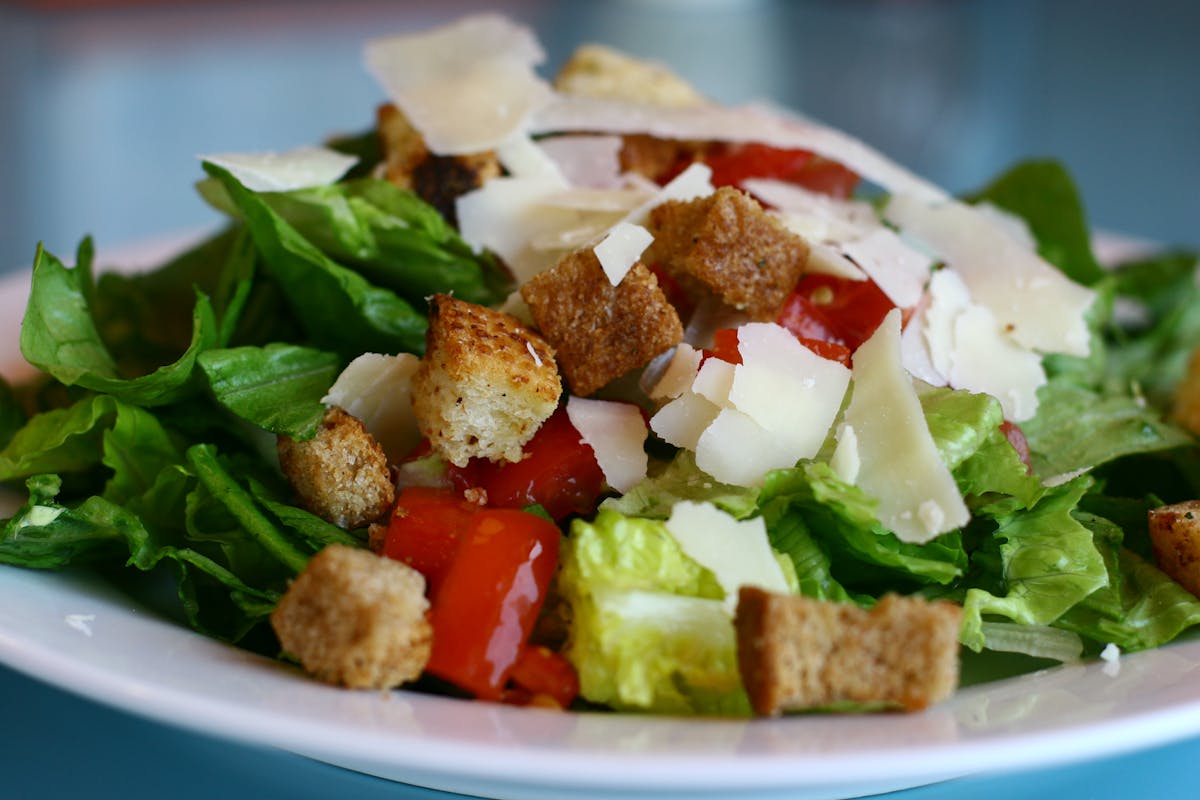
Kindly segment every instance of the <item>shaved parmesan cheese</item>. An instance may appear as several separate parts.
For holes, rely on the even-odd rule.
[[[763,428],[778,438],[781,447],[786,447],[791,462],[811,457],[818,451],[839,411],[850,377],[850,371],[840,363],[818,356],[799,342],[790,332],[775,323],[751,323],[738,328],[738,348],[743,362],[736,367],[729,393],[729,404],[750,417]]]
[[[558,95],[531,115],[531,133],[593,132],[650,134],[659,138],[691,140],[717,140],[729,142],[757,142],[778,147],[807,149],[840,163],[891,192],[902,192],[933,201],[947,197],[943,190],[921,179],[849,135],[780,110],[761,106],[726,107],[714,105],[673,108],[576,95]]]
[[[911,381],[900,365],[900,310],[893,308],[873,335],[854,353],[854,388],[844,417],[845,424],[854,428],[860,464],[855,484],[878,501],[877,514],[881,523],[905,542],[922,543],[965,524],[970,516],[951,474],[939,456]]]
[[[361,421],[368,432],[378,440],[391,462],[396,463],[409,454],[421,439],[412,407],[411,379],[419,363],[418,356],[406,353],[391,355],[368,353],[356,358],[346,366],[322,400],[326,405],[338,406]]]
[[[700,351],[683,341],[672,350],[669,362],[648,394],[651,399],[676,398],[689,389],[700,368],[703,355]]]
[[[824,274],[855,281],[867,281],[867,274],[856,264],[830,245],[808,240],[809,254],[805,269],[806,273]],[[784,218],[784,225],[794,232],[801,233],[792,228],[788,218]]]
[[[991,394],[999,400],[1006,419],[1016,422],[1027,420],[1035,414],[1038,406],[1037,391],[1047,381],[1040,355],[1017,345],[1003,333],[989,310],[979,305],[972,305],[955,318],[953,363],[949,376],[950,386]]]
[[[736,366],[719,358],[710,358],[703,361],[692,384],[691,390],[718,405],[724,405],[728,402],[736,371]]]
[[[519,284],[554,264],[559,256],[559,252],[535,249],[530,242],[541,237],[580,227],[588,222],[590,216],[585,212],[542,205],[544,199],[562,190],[561,181],[543,176],[526,178],[506,177],[492,179],[479,188],[457,198],[456,207],[460,231],[465,241],[475,249],[487,248],[496,253],[510,267]]]
[[[544,60],[544,53],[532,31],[497,14],[479,14],[428,32],[374,40],[367,43],[364,56],[367,68],[424,139],[432,153],[449,155],[473,153],[495,148],[522,134],[531,115],[553,99],[553,91],[532,69]]]
[[[1037,409],[1037,390],[1047,381],[1039,354],[1019,345],[1001,329],[990,310],[972,301],[965,283],[954,269],[942,269],[936,273],[930,283],[930,302],[926,313],[910,321],[910,328],[923,329],[932,372],[953,388],[991,394],[1000,401],[1006,419],[1019,422],[1032,417]],[[911,350],[905,357],[906,365],[920,364]]]
[[[844,424],[839,426],[835,439],[837,443],[829,464],[838,478],[849,484],[855,484],[861,467],[861,458],[858,451],[857,435],[852,425]]]
[[[973,300],[989,309],[1001,327],[1018,343],[1034,350],[1082,356],[1089,352],[1089,332],[1084,316],[1096,296],[1092,290],[1074,283],[1042,259],[1024,242],[1010,234],[1005,225],[997,225],[991,217],[966,204],[950,201],[934,206],[912,197],[896,196],[890,200],[885,210],[886,217],[908,234],[919,240],[960,274]]]
[[[626,222],[620,222],[612,228],[601,242],[594,247],[594,252],[611,284],[617,286],[653,240],[653,236],[643,227]]]
[[[572,187],[548,196],[544,201],[546,205],[561,208],[588,211],[627,214],[645,202],[653,193],[639,188],[595,189]]]
[[[557,163],[539,145],[527,136],[517,136],[510,139],[496,149],[497,158],[506,171],[513,177],[543,178],[549,181],[555,181],[566,187],[568,183]]]
[[[543,150],[555,162],[570,184],[574,186],[594,188],[615,188],[621,185],[620,152],[624,143],[620,137],[605,135],[579,135],[571,136],[548,137],[539,141]]]
[[[687,201],[713,194],[714,188],[711,183],[712,171],[707,165],[697,162],[692,164],[643,203],[628,213],[624,221],[640,225],[645,224],[652,209],[668,201]]]
[[[811,238],[828,242],[839,242],[852,240],[880,227],[879,217],[870,204],[862,201],[843,200],[818,193],[790,183],[773,179],[752,178],[742,181],[743,187],[764,202],[777,208],[793,219],[792,224],[797,226],[796,232]]]
[[[766,473],[773,469],[792,467],[796,464],[795,448],[773,432],[765,429],[749,416],[734,408],[724,407],[717,415],[699,437],[694,449],[697,467],[722,482],[738,486],[753,487],[760,486]]]
[[[896,306],[903,308],[915,306],[921,298],[932,264],[928,257],[909,246],[890,229],[879,226],[862,238],[845,243],[842,247],[843,253],[855,262],[879,287]]]
[[[568,400],[566,409],[569,420],[579,433],[584,443],[591,447],[608,485],[620,492],[627,492],[647,475],[648,459],[644,446],[648,429],[638,407],[628,403],[589,399],[572,396]]]
[[[753,586],[774,592],[789,593],[786,579],[769,543],[765,523],[761,516],[739,521],[710,503],[680,501],[674,505],[665,526],[687,556],[712,572],[724,591],[726,608],[732,612],[737,603],[739,590],[742,586]]]
[[[280,192],[326,185],[336,182],[357,162],[357,158],[322,147],[305,146],[281,153],[270,152],[252,153],[229,153],[202,155],[197,158],[228,170],[247,189],[258,192]]]
[[[721,411],[721,407],[693,391],[686,391],[654,413],[650,421],[650,429],[668,444],[696,452],[701,436]]]
[[[927,307],[922,304],[916,310],[901,334],[901,353],[902,365],[914,378],[932,386],[945,386],[948,382],[947,378],[934,367],[929,346],[926,340],[927,314]]]

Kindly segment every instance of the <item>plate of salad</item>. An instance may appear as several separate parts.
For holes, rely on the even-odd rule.
[[[367,42],[363,60],[386,94],[369,131],[286,152],[202,155],[195,188],[227,221],[217,230],[98,258],[86,238],[71,259],[38,248],[31,270],[0,285],[0,480],[6,485],[0,535],[0,660],[71,691],[176,725],[281,748],[395,780],[487,797],[773,794],[827,798],[890,790],[975,772],[1095,757],[1196,733],[1200,658],[1191,505],[1199,495],[1191,355],[1200,338],[1194,253],[1128,248],[1099,260],[1071,177],[1054,161],[1021,162],[968,196],[954,197],[845,134],[771,105],[720,106],[658,64],[583,45],[550,82],[536,72],[545,55],[531,30],[488,13],[433,30]]]

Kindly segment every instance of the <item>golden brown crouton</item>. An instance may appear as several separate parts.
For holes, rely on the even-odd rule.
[[[1159,568],[1193,595],[1200,597],[1200,500],[1193,500],[1151,509],[1148,514],[1149,532],[1154,557]]]
[[[649,228],[656,238],[645,256],[646,262],[659,264],[686,285],[701,286],[720,297],[728,305],[760,320],[773,320],[804,270],[808,257],[808,247],[802,238],[789,230],[748,195],[731,187],[722,187],[709,196],[689,201],[670,201],[652,209]]]
[[[429,607],[425,594],[425,577],[408,565],[349,546],[331,544],[313,557],[291,585],[269,618],[284,650],[295,656],[306,670],[323,681],[352,688],[385,689],[419,678],[430,656],[433,631],[425,615]]]
[[[735,622],[740,673],[755,712],[765,715],[824,707],[843,702],[897,706],[907,710],[919,710],[950,696],[957,686],[959,667],[958,633],[962,608],[949,602],[886,595],[869,611],[853,605],[819,601],[797,595],[776,594],[752,587],[741,587]]]
[[[1188,362],[1186,374],[1175,389],[1171,413],[1171,419],[1195,435],[1200,435],[1200,347],[1196,347],[1191,354]]]
[[[611,284],[592,249],[587,248],[568,255],[553,268],[537,275],[522,287],[521,292],[541,332],[555,347],[563,373],[574,395],[586,396],[633,369],[641,367],[682,340],[683,329],[677,313],[668,301],[653,274],[642,263],[636,263],[616,287]]]
[[[377,114],[377,126],[384,155],[385,174],[388,180],[401,188],[411,190],[435,208],[452,224],[456,223],[455,202],[459,196],[479,187],[488,180],[501,174],[500,165],[495,151],[455,156],[441,156],[430,153],[423,139],[399,109],[390,104],[379,106]]]
[[[413,378],[414,411],[421,433],[428,438],[434,450],[455,465],[464,466],[473,457],[513,461],[521,459],[522,448],[555,409],[562,391],[554,352],[544,339],[507,314],[440,294],[430,299],[430,322],[426,337],[426,352]]]
[[[279,436],[277,443],[280,466],[305,508],[329,522],[348,529],[362,527],[382,517],[394,502],[395,489],[386,456],[380,445],[357,418],[335,406],[328,410],[316,435],[309,441],[297,441],[287,436]]]
[[[651,61],[642,60],[599,44],[584,44],[577,49],[555,77],[554,87],[562,93],[672,107],[687,107],[707,104],[707,100],[687,82],[664,66]]]

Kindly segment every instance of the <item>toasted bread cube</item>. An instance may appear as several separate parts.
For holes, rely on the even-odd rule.
[[[522,287],[521,292],[541,332],[555,347],[561,368],[573,393],[582,397],[593,393],[611,381],[647,363],[682,340],[683,328],[677,313],[664,294],[653,274],[641,262],[635,264],[616,287],[611,284],[593,250],[589,248],[568,255],[553,268],[537,275]]]
[[[508,314],[441,294],[430,299],[430,322],[426,337],[426,352],[413,377],[414,410],[419,428],[434,450],[456,466],[465,466],[470,458],[480,457],[498,461],[520,461],[523,446],[556,408],[562,389],[554,352],[544,339]]]
[[[691,107],[708,104],[707,100],[686,81],[661,64],[636,58],[611,48],[596,44],[584,44],[577,48],[555,77],[554,87],[562,93],[672,107]]]
[[[1151,509],[1148,514],[1148,523],[1153,555],[1159,568],[1193,595],[1200,597],[1200,500],[1193,500]]]
[[[1171,412],[1171,419],[1195,435],[1200,435],[1200,346],[1192,351],[1188,361],[1186,374],[1175,389]]]
[[[425,596],[425,579],[419,572],[403,563],[346,545],[329,545],[313,557],[289,587],[269,619],[284,650],[297,658],[306,671],[323,681],[352,688],[388,689],[419,678],[429,659],[433,632],[425,614],[430,606]]]
[[[960,607],[950,602],[886,595],[871,609],[742,587],[735,619],[740,673],[755,712],[762,715],[819,708],[841,703],[896,705],[906,710],[920,710],[951,695],[958,684]]]
[[[382,517],[394,502],[395,488],[387,458],[379,442],[365,429],[362,422],[335,405],[328,410],[316,435],[309,441],[297,441],[285,435],[277,439],[277,450],[281,468],[305,508],[329,522],[347,529],[362,527]]]
[[[386,103],[378,108],[377,115],[377,127],[384,155],[384,168],[387,179],[401,188],[409,189],[438,210],[453,225],[456,220],[456,198],[480,187],[488,180],[501,174],[501,168],[495,151],[452,156],[440,156],[431,153],[420,135],[396,106]]]
[[[721,298],[726,304],[759,320],[773,320],[805,269],[808,257],[808,247],[802,238],[789,230],[750,196],[732,187],[722,187],[709,196],[687,201],[669,201],[653,209],[650,215],[650,229],[655,238],[645,258],[648,263],[658,263],[686,285],[701,286]]]

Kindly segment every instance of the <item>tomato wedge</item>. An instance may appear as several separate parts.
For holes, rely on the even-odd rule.
[[[431,620],[434,636],[427,672],[485,699],[499,699],[533,628],[557,565],[560,533],[557,526],[541,516],[513,509],[480,509],[470,519],[432,605]]]
[[[820,274],[807,274],[800,279],[793,293],[785,303],[776,321],[799,337],[839,343],[853,351],[871,336],[887,314],[895,305],[872,280],[856,281]]]
[[[571,423],[564,408],[558,408],[523,448],[524,457],[518,462],[496,463],[478,459],[468,464],[466,481],[486,491],[488,506],[503,508],[520,508],[540,504],[553,519],[561,520],[573,513],[588,513],[594,510],[604,488],[604,477],[591,447],[584,443],[580,434]]]
[[[427,594],[431,599],[436,598],[458,547],[460,536],[480,507],[463,499],[462,494],[452,489],[414,486],[402,490],[393,508],[382,550],[383,555],[407,564],[423,574],[427,583]]]
[[[564,656],[546,647],[538,645],[528,645],[521,652],[510,674],[510,684],[504,695],[504,702],[520,705],[540,705],[549,700],[559,708],[567,709],[579,694],[580,686],[577,672]]]

